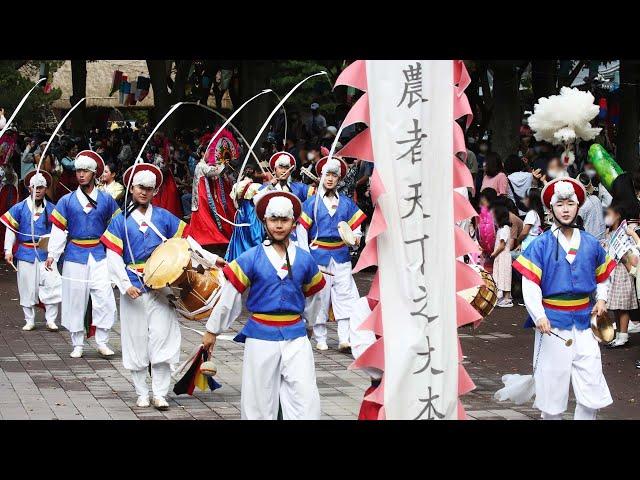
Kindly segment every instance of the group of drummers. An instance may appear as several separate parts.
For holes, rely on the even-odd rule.
[[[318,350],[328,350],[326,324],[332,312],[337,324],[340,352],[350,352],[353,329],[352,310],[360,297],[352,275],[350,247],[357,248],[362,235],[361,224],[366,217],[353,200],[336,192],[339,180],[348,172],[344,160],[328,156],[317,162],[318,194],[310,185],[291,183],[290,174],[295,167],[295,158],[286,152],[275,153],[269,162],[275,179],[261,186],[247,180],[234,191],[234,202],[250,200],[264,232],[254,244],[228,261],[200,246],[187,223],[151,202],[163,180],[162,170],[150,163],[135,163],[123,175],[127,198],[122,211],[110,195],[95,187],[105,168],[104,160],[95,151],[83,150],[74,159],[78,188],[53,203],[45,199],[45,191],[52,181],[50,173],[37,169],[23,179],[30,196],[1,215],[0,220],[7,228],[4,245],[5,261],[16,270],[20,301],[25,321],[23,331],[35,329],[36,306],[44,306],[46,328],[56,332],[60,305],[61,325],[70,332],[73,359],[83,357],[86,339],[94,335],[98,353],[107,359],[115,354],[109,345],[110,331],[118,315],[113,286],[118,287],[122,358],[124,367],[130,371],[137,396],[136,406],[166,410],[172,372],[179,359],[181,339],[179,317],[207,321],[202,346],[212,354],[217,336],[229,328],[241,314],[243,302],[250,314],[235,340],[244,344],[241,403],[242,419],[276,419],[280,410],[284,419],[320,419],[320,399],[316,381],[311,332]],[[151,373],[151,396],[148,382]]]

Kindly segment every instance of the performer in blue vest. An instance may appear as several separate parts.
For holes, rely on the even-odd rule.
[[[107,249],[106,254],[111,278],[120,290],[120,308],[122,355],[124,368],[130,370],[137,395],[137,407],[146,407],[150,406],[147,379],[150,364],[154,407],[160,410],[168,409],[169,405],[165,398],[169,390],[171,378],[171,365],[179,361],[181,334],[175,309],[168,301],[169,288],[150,290],[144,286],[142,279],[145,263],[157,247],[168,238],[185,236],[185,223],[167,210],[150,204],[162,181],[162,171],[153,164],[140,163],[129,167],[123,177],[124,184],[128,186],[133,173],[129,192],[132,202],[128,207],[126,218],[122,212],[115,216],[102,236],[101,241]],[[187,237],[191,247],[213,263],[222,266],[226,263],[215,255],[205,251],[193,239]]]
[[[336,188],[339,181],[346,173],[348,168],[342,159],[324,157],[316,164],[316,173],[322,180],[322,187],[317,194],[305,201],[297,230],[298,245],[310,252],[317,263],[326,274],[327,287],[322,291],[323,307],[313,327],[317,350],[328,350],[326,324],[331,304],[337,324],[339,343],[338,351],[348,352],[350,348],[349,337],[349,321],[352,309],[359,298],[357,287],[353,278],[350,251],[340,235],[338,227],[339,223],[346,222],[353,232],[357,246],[362,235],[360,225],[367,217],[350,198],[337,193]]]
[[[280,191],[287,191],[292,193],[303,203],[315,193],[315,189],[312,185],[308,185],[300,182],[291,182],[291,173],[296,167],[296,161],[292,154],[284,151],[274,153],[270,158],[269,163],[270,168],[276,174],[270,182],[263,184],[263,188]]]
[[[49,217],[56,206],[44,198],[47,189],[51,184],[52,176],[47,172],[33,170],[24,177],[24,184],[31,194],[26,199],[15,205],[0,217],[0,221],[7,226],[4,244],[5,261],[12,266],[14,258],[13,251],[17,240],[18,245],[15,257],[17,261],[17,279],[21,305],[24,313],[25,323],[22,329],[27,331],[35,329],[35,306],[41,302],[45,308],[45,319],[48,330],[53,331],[59,330],[56,324],[61,296],[61,280],[58,271],[47,271],[44,263],[48,254],[41,246],[41,239],[48,237],[52,229]]]
[[[534,240],[513,263],[514,268],[523,275],[522,290],[529,317],[525,326],[537,326],[534,354],[535,370],[534,376],[536,397],[534,406],[541,410],[543,420],[560,420],[567,407],[570,382],[577,401],[574,418],[578,420],[594,420],[598,410],[613,403],[602,369],[601,355],[598,342],[590,327],[595,323],[596,316],[606,312],[609,277],[615,266],[595,237],[574,227],[578,209],[584,202],[587,193],[581,183],[569,177],[562,177],[547,183],[542,192],[543,204],[553,214],[554,226]],[[548,333],[553,332],[574,342],[568,347],[560,339]]]
[[[251,312],[246,324],[235,339],[245,343],[242,374],[241,407],[241,419],[277,419],[279,400],[284,419],[319,419],[321,411],[319,393],[317,387],[312,347],[307,337],[303,317],[315,319],[321,300],[318,293],[326,283],[311,255],[293,244],[289,236],[301,211],[301,204],[296,196],[288,192],[273,191],[257,197],[256,210],[258,217],[264,219],[267,237],[264,243],[245,252],[223,269],[228,282],[223,286],[220,299],[214,308],[206,325],[207,331],[202,339],[205,348],[212,350],[217,335],[229,328],[242,311],[242,294],[246,292],[246,308]]]
[[[104,172],[104,161],[96,152],[85,150],[78,153],[74,161],[76,177],[79,183],[78,189],[63,196],[58,202],[50,217],[53,226],[46,265],[49,270],[64,252],[64,263],[62,273],[62,325],[70,331],[73,348],[71,358],[78,358],[82,356],[85,336],[85,314],[90,297],[92,305],[92,324],[88,329],[87,335],[91,336],[94,332],[98,351],[104,357],[112,356],[114,352],[108,346],[109,332],[116,318],[116,305],[110,281],[104,246],[100,242],[100,238],[114,215],[120,211],[116,202],[110,195],[97,189],[95,182]]]

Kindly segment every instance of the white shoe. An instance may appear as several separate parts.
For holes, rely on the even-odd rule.
[[[505,308],[509,308],[513,307],[513,302],[510,300],[506,300],[508,301],[501,300],[495,305],[498,307]]]
[[[57,331],[59,330],[58,326],[54,323],[47,323],[47,329],[50,331]]]
[[[136,403],[137,407],[146,408],[144,407],[149,407],[150,405],[149,397],[147,396],[139,396]]]
[[[340,343],[338,347],[338,351],[342,353],[349,353],[351,348],[350,344],[347,342],[343,342],[345,343]]]
[[[79,358],[83,356],[83,347],[81,346],[77,346],[73,348],[73,350],[70,355],[71,358]]]
[[[628,333],[617,332],[614,340],[608,344],[608,347],[613,348],[619,347],[625,345],[628,341]]]
[[[114,351],[111,350],[108,346],[104,345],[105,346],[98,346],[97,351],[104,357],[109,357],[114,355]]]
[[[166,401],[164,397],[160,397],[154,396],[153,399],[153,405],[156,409],[164,411],[169,409],[169,405],[167,401]]]
[[[639,333],[640,331],[640,322],[636,322],[630,321],[628,326],[628,330],[627,333]]]
[[[26,323],[22,328],[22,330],[26,331],[30,331],[35,329],[35,324],[33,323]]]
[[[326,342],[317,342],[316,347],[317,350],[324,351],[328,350],[328,344],[327,346]]]

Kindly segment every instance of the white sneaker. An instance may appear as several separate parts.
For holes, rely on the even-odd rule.
[[[26,331],[30,331],[35,329],[35,324],[33,323],[26,323],[22,328],[22,330]]]
[[[79,358],[83,356],[83,347],[81,346],[77,346],[73,348],[73,350],[70,355],[71,358]]]
[[[640,331],[640,322],[636,322],[630,321],[628,326],[628,330],[627,333],[639,333]]]
[[[58,326],[54,323],[47,323],[47,329],[50,331],[57,331],[59,330]]]
[[[345,343],[340,343],[338,347],[338,351],[342,353],[349,353],[351,348],[350,344],[347,342],[343,342]]]
[[[161,410],[167,410],[169,409],[169,405],[165,398],[163,397],[154,396],[153,399],[153,405],[156,409]]]
[[[109,357],[114,355],[114,351],[111,350],[108,346],[104,345],[105,346],[98,346],[97,351],[104,357]]]
[[[137,407],[145,408],[150,406],[149,396],[139,396],[136,403]]]
[[[619,347],[625,345],[628,341],[628,333],[617,332],[614,340],[608,344],[608,347],[613,348]]]
[[[328,344],[327,346],[326,342],[317,342],[316,347],[317,350],[324,351],[328,350]]]
[[[513,307],[513,302],[510,300],[501,300],[495,305],[498,307],[504,308],[508,308]]]

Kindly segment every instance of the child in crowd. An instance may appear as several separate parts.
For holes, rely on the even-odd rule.
[[[490,207],[497,197],[497,194],[495,190],[491,188],[486,188],[480,193],[479,202],[480,210],[478,220],[478,227],[477,231],[479,243],[483,251],[488,252],[493,251],[495,240],[495,226],[493,217],[490,211]],[[492,265],[493,261],[486,257],[483,266],[488,272],[492,272]]]
[[[495,223],[498,228],[496,235],[494,248],[489,258],[493,261],[493,277],[499,290],[502,295],[500,300],[497,304],[498,307],[512,307],[513,303],[511,297],[511,281],[512,275],[511,264],[512,262],[509,243],[511,226],[508,209],[504,205],[496,204],[491,209]]]
[[[617,330],[615,339],[608,346],[613,348],[622,346],[628,342],[628,330],[630,318],[629,311],[638,308],[638,303],[636,295],[635,283],[622,262],[620,262],[613,271],[608,293],[608,309],[614,312]],[[624,212],[621,206],[617,205],[612,205],[606,209],[605,224],[608,228],[603,244],[606,251],[608,249],[612,233],[617,229],[624,218]]]
[[[518,240],[521,242],[521,250],[524,252],[530,243],[541,234],[543,233],[542,223],[544,218],[544,212],[539,188],[530,188],[527,193],[523,201],[528,210],[523,222],[524,224],[523,228]]]

